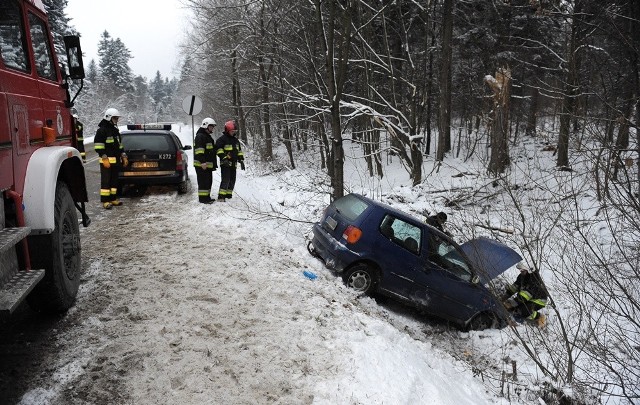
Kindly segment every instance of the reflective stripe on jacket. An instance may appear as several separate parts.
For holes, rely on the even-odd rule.
[[[243,161],[244,157],[239,140],[235,137],[224,132],[222,135],[216,142],[215,147],[217,156],[220,158],[220,165],[223,166],[236,167],[237,163]]]
[[[217,167],[217,163],[214,148],[214,143],[213,139],[209,133],[205,128],[198,128],[194,142],[194,167],[201,167],[202,163],[206,163],[207,169],[211,169],[215,170]]]
[[[118,128],[110,121],[103,119],[100,123],[94,139],[94,149],[99,156],[108,155],[110,163],[116,163],[121,155],[124,151],[124,147],[121,142],[121,137]]]

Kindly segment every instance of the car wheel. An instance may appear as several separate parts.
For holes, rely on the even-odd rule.
[[[494,314],[486,313],[482,313],[475,316],[469,323],[466,329],[471,330],[481,331],[487,329],[496,328],[498,324],[498,321]]]
[[[54,222],[55,228],[51,234],[34,236],[29,238],[32,268],[37,269],[45,269],[45,277],[36,287],[27,298],[29,304],[34,310],[49,313],[65,311],[73,304],[79,287],[81,264],[81,247],[77,214],[71,195],[66,184],[59,181],[56,187],[54,215]]]
[[[189,186],[189,182],[187,179],[179,184],[177,190],[178,194],[185,194],[188,192]]]
[[[351,288],[364,294],[370,295],[375,292],[378,282],[378,275],[377,271],[368,265],[360,263],[347,270],[343,278],[346,285]]]

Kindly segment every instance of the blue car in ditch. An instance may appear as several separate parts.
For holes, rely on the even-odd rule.
[[[509,316],[499,299],[488,286],[490,281],[522,260],[521,256],[508,246],[488,238],[478,238],[459,245],[446,234],[412,216],[384,204],[357,194],[349,194],[328,205],[319,222],[313,225],[313,237],[308,246],[310,253],[323,260],[326,266],[341,275],[348,286],[368,295],[381,294],[413,306],[422,311],[454,323],[463,330],[480,330],[493,327],[504,327]]]

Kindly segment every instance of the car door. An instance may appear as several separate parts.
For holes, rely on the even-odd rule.
[[[437,316],[457,322],[464,322],[477,313],[479,309],[490,305],[486,290],[480,285],[472,282],[473,274],[470,265],[461,250],[445,236],[425,230],[423,265],[414,278],[412,295],[412,299],[424,303],[424,309]]]
[[[413,301],[412,293],[415,289],[414,285],[416,274],[420,274],[423,263],[421,252],[422,229],[409,221],[390,214],[385,214],[378,229],[379,235],[374,246],[375,255],[383,273],[379,288],[389,295],[395,296],[403,300]],[[411,302],[416,305],[421,306],[420,302]]]

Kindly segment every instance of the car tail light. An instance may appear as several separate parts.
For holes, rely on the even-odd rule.
[[[176,170],[178,171],[182,171],[183,169],[183,158],[182,153],[178,151],[178,152],[176,155]]]
[[[362,235],[362,231],[358,228],[352,225],[349,225],[345,230],[342,236],[342,238],[346,240],[347,243],[352,244],[356,243],[361,237]]]

